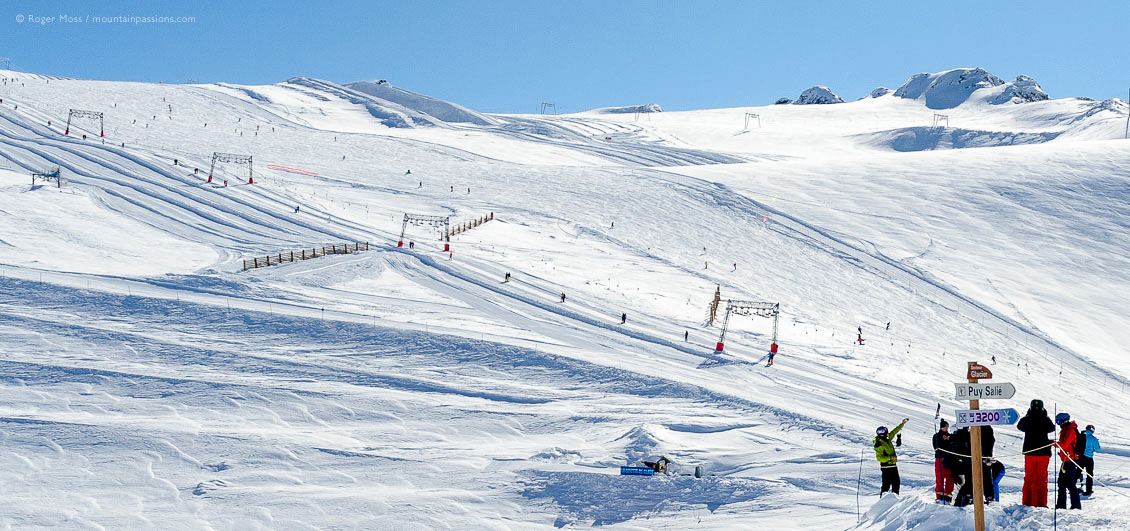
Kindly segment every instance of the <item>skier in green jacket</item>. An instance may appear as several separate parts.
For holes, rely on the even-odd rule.
[[[876,459],[880,464],[882,479],[881,495],[889,489],[895,494],[899,494],[900,486],[900,478],[897,467],[897,458],[895,450],[895,444],[891,443],[891,438],[897,435],[909,419],[905,417],[898,426],[889,432],[885,426],[881,426],[876,429],[876,436],[873,440]]]

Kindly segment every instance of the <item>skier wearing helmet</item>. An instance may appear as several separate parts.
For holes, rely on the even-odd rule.
[[[1057,445],[1062,464],[1057,479],[1058,495],[1056,503],[1056,507],[1060,509],[1067,509],[1068,492],[1070,496],[1070,509],[1081,509],[1080,489],[1077,483],[1080,475],[1080,469],[1076,463],[1078,458],[1076,451],[1076,440],[1078,436],[1077,426],[1067,412],[1056,414],[1055,422],[1060,428],[1060,437]]]
[[[889,489],[895,494],[899,494],[900,486],[900,478],[897,467],[897,458],[894,445],[890,438],[896,436],[909,419],[905,417],[898,426],[889,432],[885,426],[881,426],[876,429],[876,436],[873,441],[876,458],[880,465],[882,480],[881,495]]]

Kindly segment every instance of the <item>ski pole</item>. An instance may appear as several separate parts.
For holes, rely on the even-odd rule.
[[[861,448],[861,456],[859,469],[859,473],[857,479],[857,490],[856,494],[857,514],[857,523],[859,523],[861,519],[860,512],[859,497],[859,493],[861,480],[862,468],[866,450],[865,448]]]

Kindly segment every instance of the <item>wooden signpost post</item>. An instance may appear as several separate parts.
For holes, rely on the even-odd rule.
[[[971,433],[972,465],[975,529],[977,531],[985,531],[984,519],[983,475],[981,434],[979,425],[970,428]],[[967,376],[969,383],[978,383],[979,379],[984,378],[988,379],[992,377],[991,371],[975,362],[969,362]],[[970,410],[979,410],[979,400],[973,399],[970,402]]]

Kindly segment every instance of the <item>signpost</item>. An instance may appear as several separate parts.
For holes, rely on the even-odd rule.
[[[992,374],[990,370],[976,362],[968,362],[967,379],[969,383],[955,383],[955,400],[969,400],[970,410],[956,410],[956,426],[969,426],[971,447],[975,527],[976,531],[984,531],[984,490],[982,468],[982,452],[980,426],[1016,423],[1020,416],[1014,409],[980,410],[979,399],[1008,399],[1015,395],[1015,387],[1009,383],[978,383],[978,379],[992,379]]]
[[[982,384],[964,383],[955,383],[956,400],[991,399],[1005,399],[1012,398],[1015,394],[1015,387],[1009,383],[986,383]]]
[[[979,426],[975,425],[970,430],[971,437],[972,477],[973,483],[974,515],[975,531],[985,531],[984,518],[984,504],[983,485],[981,435]],[[976,362],[968,362],[967,378],[969,384],[976,384],[981,377],[988,379],[992,377],[991,371]],[[970,408],[976,415],[976,410],[979,410],[979,399],[969,399]]]

